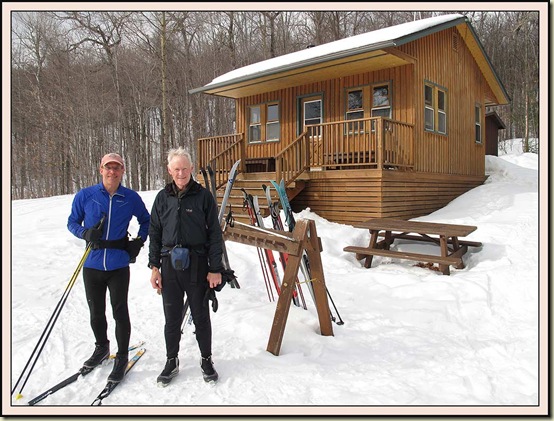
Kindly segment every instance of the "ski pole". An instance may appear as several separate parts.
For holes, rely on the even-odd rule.
[[[329,291],[326,285],[326,291],[329,298],[334,308],[338,318],[339,318],[339,321],[335,323],[337,323],[337,325],[343,325],[344,323],[332,298]]]
[[[181,330],[181,334],[185,333],[184,332],[185,326],[190,319],[189,308],[189,306],[188,297],[187,297],[184,304],[182,314]]]
[[[34,360],[27,373],[24,381],[16,397],[17,400],[22,397],[21,393],[23,390],[45,345],[67,299],[86,260],[92,249],[92,243],[88,243],[84,253],[79,262],[72,276],[54,310],[33,351],[14,387],[10,393],[13,394],[24,375],[32,360]],[[105,218],[105,214],[94,228],[99,229],[102,227]]]
[[[16,399],[19,399],[22,391],[27,381],[41,352],[61,310],[61,308],[65,302],[69,293],[72,288],[85,260],[90,252],[91,248],[90,244],[85,251],[85,252],[65,290],[60,300],[57,304],[50,318],[35,347],[32,352],[30,357],[25,366],[21,375],[15,385],[11,393],[13,394],[33,358],[36,358],[30,369]],[[37,352],[40,345],[40,349]]]

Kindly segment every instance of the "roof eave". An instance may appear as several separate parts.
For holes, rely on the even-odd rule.
[[[190,94],[204,92],[210,94],[216,95],[224,88],[233,85],[250,82],[259,78],[265,77],[310,66],[341,59],[381,49],[399,46],[443,30],[465,23],[469,29],[489,67],[502,94],[507,101],[511,101],[507,92],[490,61],[474,29],[470,23],[468,17],[463,16],[452,20],[436,25],[393,40],[389,40],[343,51],[336,52],[290,64],[277,67],[266,71],[262,71],[217,83],[207,85],[189,90]]]
[[[287,65],[280,66],[267,71],[259,72],[232,79],[219,83],[206,85],[202,87],[190,89],[189,94],[211,91],[216,91],[227,86],[248,82],[263,77],[269,76],[318,64],[361,54],[373,51],[396,46],[395,41],[388,40],[383,42],[373,44],[366,46],[355,48],[344,51],[340,51],[302,61]]]

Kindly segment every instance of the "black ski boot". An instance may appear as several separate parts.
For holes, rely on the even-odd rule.
[[[122,381],[125,374],[128,363],[128,356],[126,355],[120,356],[122,355],[116,355],[114,363],[114,366],[112,371],[108,377],[108,382],[118,383]]]
[[[103,361],[109,357],[110,352],[109,345],[109,341],[105,344],[101,345],[96,345],[95,349],[92,355],[88,360],[84,362],[83,366],[88,369],[92,369],[97,366]]]
[[[201,363],[200,363],[204,381],[209,382],[216,382],[218,379],[218,374],[213,365],[212,359],[211,355],[205,358],[201,356]]]
[[[157,381],[158,385],[164,386],[164,387],[168,385],[174,377],[178,375],[179,369],[179,361],[177,357],[167,359],[166,364],[161,374],[157,377]]]

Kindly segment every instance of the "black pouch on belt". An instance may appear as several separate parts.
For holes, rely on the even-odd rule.
[[[190,265],[190,249],[178,246],[175,246],[169,253],[171,261],[172,267],[176,270],[180,271],[188,269]]]

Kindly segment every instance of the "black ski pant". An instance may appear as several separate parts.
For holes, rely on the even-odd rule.
[[[168,359],[178,356],[180,346],[181,330],[184,314],[184,299],[185,293],[188,300],[191,314],[195,327],[195,333],[201,356],[206,358],[211,355],[212,337],[212,330],[209,309],[209,305],[204,303],[204,298],[209,285],[207,280],[208,268],[208,257],[191,254],[191,263],[188,269],[176,271],[172,266],[169,257],[163,257],[161,270],[162,280],[162,295],[165,320],[164,333],[166,345],[166,355]]]
[[[96,345],[103,345],[108,342],[107,331],[106,304],[106,291],[109,290],[113,317],[115,321],[115,335],[118,347],[117,355],[123,356],[127,357],[131,331],[131,326],[128,308],[128,293],[130,277],[129,266],[111,271],[103,271],[90,268],[83,268],[83,275],[86,297],[90,312],[90,322],[96,341]]]

